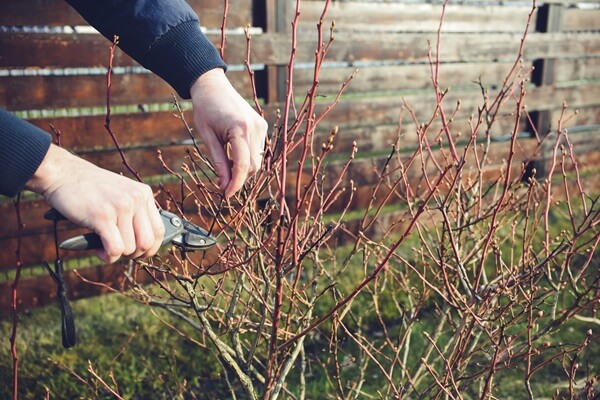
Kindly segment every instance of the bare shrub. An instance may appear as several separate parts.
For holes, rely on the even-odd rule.
[[[583,320],[596,325],[600,286],[598,247],[600,214],[599,200],[585,193],[567,130],[561,126],[569,114],[568,106],[551,135],[524,140],[518,135],[521,122],[528,117],[526,108],[528,71],[521,63],[523,46],[500,89],[492,93],[482,88],[482,104],[469,120],[469,133],[454,131],[453,119],[461,113],[460,102],[450,105],[445,101],[448,91],[439,84],[441,33],[431,49],[431,78],[437,105],[428,116],[419,118],[407,103],[402,114],[415,122],[419,146],[407,152],[401,134],[384,162],[372,165],[378,180],[368,191],[369,207],[359,213],[353,208],[356,186],[348,177],[358,151],[355,145],[345,154],[333,150],[343,132],[333,129],[324,141],[318,125],[340,98],[351,77],[344,82],[338,97],[325,107],[317,102],[320,68],[333,41],[333,26],[328,41],[321,20],[315,58],[314,84],[302,101],[296,101],[293,85],[297,17],[293,23],[287,94],[266,148],[263,168],[240,194],[227,201],[219,194],[211,165],[198,146],[188,149],[184,170],[170,172],[181,182],[179,193],[161,192],[163,206],[189,216],[218,235],[218,248],[198,255],[171,249],[170,256],[139,263],[136,271],[152,274],[157,285],[142,286],[130,275],[133,290],[125,293],[153,307],[162,308],[196,330],[193,336],[172,325],[173,329],[216,355],[222,364],[223,381],[231,398],[297,398],[326,398],[498,398],[514,390],[533,398],[540,385],[554,385],[557,397],[590,398],[598,394],[598,366],[587,365],[586,350],[598,340],[598,332],[582,328]],[[497,146],[491,129],[500,117],[515,121],[503,147]],[[547,165],[545,177],[515,159],[518,151]],[[490,165],[490,150],[504,151],[502,166]],[[558,332],[572,330],[567,342]],[[185,123],[185,111],[178,113]]]

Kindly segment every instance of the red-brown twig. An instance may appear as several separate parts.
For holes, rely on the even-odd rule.
[[[15,277],[11,286],[12,292],[11,298],[12,318],[12,329],[10,338],[11,348],[13,375],[13,400],[17,400],[18,396],[18,384],[19,358],[17,348],[17,328],[19,320],[18,313],[18,286],[21,274],[22,266],[21,256],[22,236],[23,225],[21,217],[20,198],[20,193],[14,202],[15,211],[17,220],[17,246],[15,250],[15,266],[16,268]]]
[[[113,130],[111,126],[111,110],[110,99],[111,79],[113,68],[114,53],[118,42],[118,36],[115,36],[112,44],[109,49],[109,61],[107,73],[107,83],[106,106],[106,114],[104,127],[113,141],[120,156],[123,164],[138,181],[142,183],[142,179],[138,172],[129,164]]]

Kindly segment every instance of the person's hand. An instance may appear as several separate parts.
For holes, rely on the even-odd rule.
[[[59,147],[52,145],[31,180],[26,184],[26,188],[43,195],[49,205],[54,208],[73,223],[90,229],[101,237],[104,249],[97,251],[98,257],[108,263],[114,262],[122,256],[133,258],[152,256],[157,252],[164,236],[164,227],[156,206],[151,188],[146,185],[98,167],[78,157]]]
[[[219,178],[219,187],[228,198],[241,189],[245,181],[259,170],[261,166],[268,126],[267,122],[250,106],[232,86],[221,68],[216,68],[205,73],[195,82],[191,89],[194,117],[196,128],[209,151],[211,159]]]

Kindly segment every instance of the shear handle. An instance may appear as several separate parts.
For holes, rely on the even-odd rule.
[[[70,238],[64,241],[60,244],[60,248],[70,250],[83,250],[102,249],[103,247],[102,241],[98,234],[92,232]],[[165,234],[161,246],[170,243],[173,239],[175,237],[183,233],[185,229],[183,222],[179,217],[172,213],[160,209],[160,215],[165,228]]]
[[[102,249],[103,245],[100,236],[95,233],[87,233],[67,239],[61,243],[59,247],[63,249],[72,250],[81,250]]]
[[[183,220],[175,214],[164,210],[159,210],[165,229],[165,234],[161,246],[172,243],[190,250],[203,250],[212,246],[216,243],[216,239],[205,230],[192,223]],[[87,233],[85,234],[73,237],[64,241],[60,244],[60,248],[70,250],[81,250],[102,249],[103,247],[101,238],[95,233]]]

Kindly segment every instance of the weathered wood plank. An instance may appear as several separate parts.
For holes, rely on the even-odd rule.
[[[118,139],[121,146],[129,147],[141,144],[154,144],[163,146],[189,139],[190,137],[181,120],[174,116],[178,113],[174,110],[173,112],[160,112],[129,114],[113,114],[111,118],[111,126]],[[76,152],[113,147],[114,145],[104,126],[105,122],[105,115],[93,116],[67,117],[33,119],[29,122],[49,132],[51,124],[61,131],[61,145]],[[191,111],[186,111],[184,114],[188,123],[193,127],[193,119]]]
[[[113,289],[117,290],[125,288],[126,280],[125,271],[127,267],[121,264],[111,264],[109,265],[100,265],[74,270],[64,271],[63,276],[68,289],[68,296],[70,300],[82,299],[108,293]],[[50,304],[57,303],[56,292],[56,284],[48,274],[27,278],[21,278],[18,287],[18,309],[21,311]],[[11,282],[0,283],[0,316],[6,316],[10,314],[12,298]],[[154,280],[144,271],[140,270],[136,272],[136,283],[147,284]],[[56,320],[56,330],[60,325],[60,320]]]
[[[15,26],[67,26],[87,25],[86,21],[71,7],[64,0],[21,0],[17,1],[4,0],[0,2],[0,25]],[[224,8],[222,0],[186,0],[200,16],[202,25],[211,28],[217,28],[221,26]],[[227,27],[242,27],[252,23],[252,0],[230,0],[230,12],[227,19]]]
[[[555,64],[556,83],[571,82],[581,80],[600,80],[600,58],[575,58],[573,59],[558,59],[554,60]],[[585,84],[583,81],[581,84]]]
[[[0,77],[0,107],[10,110],[29,110],[53,108],[88,107],[106,106],[106,75],[69,75],[67,76],[16,76]],[[166,103],[172,101],[173,88],[156,75],[151,73],[139,74],[116,74],[111,77],[111,105]],[[242,71],[233,71],[228,73],[229,79],[242,95],[249,98],[253,96],[248,72]]]
[[[11,68],[43,67],[48,68],[59,67],[104,67],[108,65],[110,42],[102,36],[95,34],[42,34],[12,33],[2,32],[0,36],[0,67]],[[113,66],[130,66],[136,64],[131,58],[117,48],[114,54]]]
[[[187,159],[186,150],[191,147],[187,145],[178,145],[166,147],[150,146],[141,148],[125,149],[123,152],[129,164],[139,173],[142,178],[148,178],[156,175],[167,174],[168,172],[164,167],[158,156],[159,150],[167,167],[174,171],[181,172],[181,168],[184,163],[190,163]],[[101,167],[129,177],[133,177],[132,175],[122,162],[120,155],[114,150],[80,154],[81,157]],[[201,149],[206,153],[206,149],[200,144]]]
[[[322,123],[321,128],[326,129],[335,125],[350,127],[365,126],[376,126],[380,124],[397,124],[400,110],[406,104],[414,110],[421,123],[428,121],[437,104],[434,94],[422,94],[410,94],[400,97],[395,96],[383,97],[352,97],[344,100],[333,109]],[[598,106],[599,101],[597,95],[600,85],[596,84],[581,86],[577,91],[571,88],[555,87],[537,87],[527,89],[525,103],[529,111],[561,109],[564,101],[573,108]],[[477,110],[484,102],[481,93],[474,92],[453,92],[451,89],[444,99],[444,107],[448,113],[452,112],[460,100],[460,108],[459,115],[477,115]],[[515,102],[509,100],[503,106],[500,113],[500,117],[514,119],[509,113],[514,112]],[[490,91],[489,98],[494,98],[496,92]]]
[[[82,67],[105,66],[108,58],[108,41],[98,35],[88,34],[38,34],[32,35],[8,33],[0,33],[0,67],[7,68],[39,67],[42,59],[44,67]],[[377,61],[428,62],[428,39],[435,43],[434,34],[397,33],[376,33],[370,34],[346,33],[337,37],[328,54],[328,61],[354,62]],[[486,35],[476,34],[447,34],[443,36],[441,60],[447,62],[458,62],[502,60],[515,60],[521,40],[521,34],[499,33]],[[600,55],[600,42],[598,33],[557,33],[545,34],[531,33],[528,37],[523,59],[574,57],[583,56],[590,57]],[[275,65],[285,65],[289,62],[290,35],[282,33],[269,33],[253,36],[251,43],[251,62]],[[231,64],[242,64],[247,57],[247,44],[244,35],[229,35],[226,47],[226,60]],[[314,34],[303,34],[298,38],[296,62],[314,62],[315,39]],[[129,57],[118,51],[115,55],[114,65],[119,66],[135,65]],[[219,35],[208,35],[213,42],[218,44]]]
[[[599,9],[564,8],[563,13],[561,28],[564,31],[577,31],[596,30],[600,29],[600,9]]]
[[[181,120],[176,116],[177,112],[172,112],[125,114],[113,114],[111,118],[111,128],[119,141],[120,146],[127,152],[134,148],[166,148],[191,139]],[[31,123],[49,132],[51,125],[61,132],[61,145],[66,148],[80,155],[97,152],[115,152],[115,146],[104,126],[105,122],[105,115],[95,116],[65,117],[32,119]],[[184,113],[189,123],[193,128],[193,119],[190,110]]]
[[[439,26],[442,9],[441,4],[435,4],[388,2],[332,2],[326,14],[323,27],[327,33],[333,20],[335,23],[336,37],[343,35],[347,31],[353,31],[374,32],[378,31],[413,32],[436,32]],[[493,5],[477,6],[461,4],[449,4],[446,9],[443,25],[443,32],[523,32],[527,21],[528,15],[531,11],[531,7],[523,4],[513,5]],[[324,1],[305,1],[301,2],[300,30],[316,30],[316,25],[320,18],[323,11]],[[294,9],[290,9],[285,19],[292,21]]]
[[[417,128],[407,109],[401,105],[395,105],[398,118],[394,123],[385,123],[372,119],[364,122],[363,126],[350,126],[352,121],[339,121],[335,120],[325,121],[317,133],[317,141],[325,141],[333,125],[340,127],[340,133],[336,140],[336,152],[348,153],[355,141],[360,151],[379,151],[394,143],[397,138],[399,129],[402,136],[401,145],[405,148],[415,148],[417,141]],[[153,144],[160,149],[189,138],[180,121],[168,113],[152,113],[148,114],[119,115],[113,116],[113,128],[117,134],[122,146],[130,147],[140,143]],[[46,127],[51,122],[62,131],[62,143],[64,147],[81,152],[90,152],[103,147],[111,149],[113,145],[102,125],[104,122],[103,117],[82,117],[76,118],[33,120],[39,126]],[[491,132],[492,136],[504,136],[513,129],[514,123],[513,118],[500,118],[495,121]],[[452,131],[464,135],[470,134],[471,130],[467,116],[463,118],[456,117],[452,123]],[[433,123],[427,134],[429,139],[438,135],[442,128],[439,121]],[[273,119],[275,112],[270,107],[266,118]],[[520,131],[527,129],[526,122],[522,121]],[[479,135],[484,135],[485,130],[483,126],[479,131]],[[88,132],[88,134],[73,135],[74,132]],[[154,151],[151,156],[156,157]],[[179,153],[175,155],[181,157]]]
[[[343,83],[356,71],[354,77],[343,93],[349,94],[402,91],[420,89],[433,89],[431,67],[426,64],[408,64],[404,65],[372,66],[322,68],[319,75],[318,93],[328,95],[333,95],[339,92]],[[475,88],[479,87],[479,79],[484,88],[499,87],[513,64],[509,62],[483,62],[481,63],[449,63],[440,65],[439,83],[444,88],[470,87]],[[309,90],[313,82],[314,69],[299,69],[294,72],[294,88],[296,93],[300,94]]]
[[[566,127],[570,127],[588,125],[596,125],[600,124],[600,105],[593,107],[569,107],[565,112],[562,118]],[[552,121],[556,121],[556,124],[561,118],[562,110],[554,110],[552,113]]]

